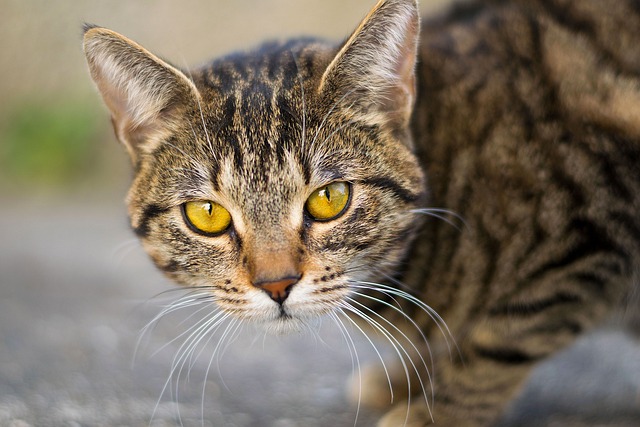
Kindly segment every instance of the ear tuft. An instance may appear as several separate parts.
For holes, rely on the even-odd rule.
[[[318,91],[330,96],[346,108],[372,124],[390,124],[395,127],[402,127],[408,124],[415,98],[415,79],[414,70],[416,61],[419,30],[419,15],[416,0],[380,0],[342,47],[324,72]]]
[[[127,146],[134,163],[140,151],[147,148],[164,133],[169,132],[183,109],[193,104],[199,95],[193,83],[180,71],[154,55],[136,43],[113,31],[93,25],[84,25],[84,50],[89,67],[90,73],[111,113],[117,137]]]
[[[87,33],[90,30],[94,28],[99,28],[99,26],[94,24],[88,23],[84,23],[83,26],[82,31],[83,29],[83,35]]]

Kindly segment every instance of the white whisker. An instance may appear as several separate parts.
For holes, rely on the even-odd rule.
[[[407,383],[408,392],[407,415],[408,416],[411,397],[411,384],[408,366],[407,366],[403,352],[408,357],[410,357],[402,345],[386,329],[376,321],[365,314],[356,308],[347,303],[343,303],[341,307],[346,310],[353,313],[358,317],[362,319],[373,328],[384,336],[394,349],[403,368]],[[347,316],[347,317],[366,337],[367,335],[357,324],[351,317]],[[392,388],[389,389],[392,393]]]
[[[367,289],[379,292],[388,296],[393,295],[412,303],[428,315],[434,322],[442,334],[448,349],[450,356],[452,357],[451,345],[450,340],[452,341],[461,356],[461,353],[453,336],[445,321],[435,310],[418,298],[400,289],[386,285],[374,282],[362,281],[357,282],[352,282],[352,286],[356,287],[360,285],[363,289]]]
[[[433,356],[429,342],[422,329],[417,323],[400,308],[394,306],[383,300],[364,293],[354,291],[353,294],[361,298],[369,299],[384,305],[390,308],[398,313],[411,323],[412,325],[419,334],[426,346],[429,356],[431,362],[430,369],[426,366],[426,363],[420,352],[412,342],[405,335],[405,334],[399,331],[412,345],[414,349],[419,355],[428,375],[431,386],[431,393],[433,399],[433,384],[430,372],[434,371]],[[384,319],[380,314],[372,310],[368,307],[365,308]],[[391,325],[396,329],[395,325]],[[389,322],[386,318],[385,321]],[[358,301],[359,306],[361,305]]]
[[[185,341],[178,351],[174,360],[169,379],[176,378],[175,393],[174,399],[179,403],[179,384],[183,369],[189,360],[187,371],[186,379],[189,380],[190,376],[190,372],[194,362],[213,336],[215,332],[219,327],[230,315],[225,312],[221,318],[216,317],[208,320],[202,324],[199,331],[192,334]],[[194,353],[199,346],[202,348],[194,358]],[[206,336],[208,340],[202,343],[202,341]],[[178,369],[177,374],[174,370]]]
[[[151,420],[154,417],[160,403],[162,397],[168,388],[171,393],[171,398],[178,404],[177,411],[177,415],[180,420],[179,407],[179,401],[177,398],[177,384],[175,396],[173,390],[173,379],[181,360],[188,355],[190,349],[193,343],[192,339],[195,335],[196,337],[204,330],[206,331],[208,327],[211,323],[216,324],[224,320],[227,315],[219,312],[213,312],[201,319],[192,327],[188,331],[194,330],[183,342],[176,352],[176,354],[173,359],[168,377],[164,384],[152,413]],[[218,317],[222,314],[222,318]],[[197,345],[197,337],[195,340]],[[186,335],[184,333],[180,335]],[[177,381],[179,382],[179,377]]]
[[[447,217],[451,216],[459,221],[465,228],[470,229],[465,219],[460,215],[451,210],[439,208],[420,208],[411,210],[408,212],[422,214],[436,218],[441,220],[447,223],[455,228],[459,231],[461,231],[461,227],[457,223]]]
[[[208,145],[212,154],[214,158],[216,158],[216,154],[213,148],[211,140],[207,129],[205,120],[201,101],[200,96],[196,96],[196,100],[198,105],[199,112],[201,121]],[[186,61],[183,60],[183,63],[185,63],[185,68],[189,77],[192,82],[194,81],[192,73],[190,69],[186,64]],[[192,126],[192,130],[197,140],[197,137]]]
[[[402,338],[408,342],[419,357],[426,372],[429,381],[432,401],[431,405],[429,404],[426,390],[420,373],[412,358],[398,340],[394,335],[394,341],[398,343],[408,359],[415,372],[421,387],[426,402],[429,409],[433,406],[434,386],[429,368],[420,351],[410,338],[395,325],[383,316],[370,308],[352,298],[348,298],[348,300],[381,319],[395,330]],[[427,346],[429,349],[428,341],[416,323],[412,321],[413,326],[419,331]],[[367,318],[373,320],[387,331],[386,327],[382,326],[379,322],[367,315]],[[365,314],[359,308],[358,310],[361,314]],[[433,360],[430,349],[429,351],[432,362]],[[406,314],[404,318],[409,318]]]
[[[303,156],[305,152],[306,138],[306,104],[304,87],[302,77],[300,71],[299,65],[297,59],[293,53],[294,52],[290,52],[293,60],[296,67],[297,76],[300,87],[301,92],[302,106],[302,131],[301,152],[301,156]]]
[[[212,353],[206,368],[205,372],[203,385],[202,389],[201,408],[201,418],[203,427],[204,427],[204,423],[205,399],[207,382],[214,357],[218,358],[217,359],[217,363],[218,371],[220,374],[219,359],[220,356],[216,356],[217,347],[227,334],[231,324],[238,323],[238,325],[242,325],[242,323],[235,320],[237,319],[232,319],[232,320],[225,330],[218,344]],[[213,334],[212,334],[205,344],[205,346],[209,342]],[[221,379],[224,385],[224,380],[221,375]],[[236,326],[236,331],[238,328]]]
[[[135,363],[140,346],[144,337],[151,333],[161,319],[171,313],[184,308],[187,308],[214,301],[213,296],[208,293],[192,291],[185,295],[179,298],[175,301],[167,305],[150,321],[140,330],[133,353],[132,365],[135,365]],[[190,315],[187,319],[191,318],[195,313]],[[209,303],[207,306],[212,307]],[[157,353],[156,351],[151,357]]]
[[[132,238],[124,241],[118,245],[113,249],[111,254],[110,259],[115,261],[115,266],[120,266],[126,257],[134,250],[141,247],[140,242],[138,238]]]
[[[390,399],[390,403],[393,403],[394,399],[394,395],[390,377],[389,372],[382,356],[377,347],[370,338],[365,332],[358,324],[354,322],[354,326],[359,330],[372,347],[377,355],[383,367],[388,383],[391,397]],[[346,315],[343,310],[345,308],[350,311],[354,307],[350,307],[348,304],[345,304],[340,311]],[[346,317],[353,322],[353,320],[348,316]]]
[[[175,342],[179,339],[190,333],[193,329],[197,327],[199,323],[195,323],[195,324],[186,329],[178,335],[163,345],[158,349],[152,353],[150,357],[153,357]],[[218,312],[215,311],[208,314],[202,319],[199,322],[203,321],[209,317],[212,317],[212,321],[223,313],[218,311]],[[194,316],[204,310],[210,308],[209,306],[205,306],[192,313],[189,317],[181,322],[181,324],[185,322],[190,318]],[[199,304],[188,305],[182,308],[189,307],[199,305]]]
[[[220,349],[223,344],[230,334],[230,330],[234,328],[234,331],[237,330],[241,323],[240,320],[232,316],[231,319],[217,343],[211,355],[210,364],[215,356],[218,374],[224,387],[228,390],[229,389],[225,381],[220,368],[220,360],[221,356]],[[209,369],[208,367],[207,372],[208,376]],[[235,332],[231,332],[232,336]]]
[[[347,96],[351,95],[356,89],[356,87],[348,91],[335,102],[334,103],[329,110],[324,116],[314,134],[314,137],[311,143],[314,147],[318,136],[323,129],[328,119],[333,112]]]
[[[347,343],[347,346],[351,355],[352,363],[352,368],[353,370],[354,356],[355,354],[355,361],[357,369],[359,383],[358,400],[354,422],[354,426],[356,426],[360,411],[362,392],[362,371],[359,356],[354,342],[345,325],[335,312],[331,312],[333,320],[334,319]],[[337,312],[341,314],[353,323],[352,319],[340,308],[337,308]],[[360,331],[365,335],[364,332]]]

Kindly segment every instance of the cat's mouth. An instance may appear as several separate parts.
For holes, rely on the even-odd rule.
[[[308,323],[308,319],[304,320],[287,313],[285,309],[282,308],[280,314],[273,318],[259,323],[260,327],[271,334],[278,335],[285,335],[300,332],[307,328]]]
[[[279,313],[276,319],[285,321],[293,318],[287,311],[285,307],[282,305],[280,306],[279,307]]]
[[[272,334],[280,335],[298,333],[309,329],[312,324],[332,310],[326,304],[321,308],[312,304],[290,304],[286,303],[280,304],[270,309],[270,313],[260,319],[258,315],[252,320],[262,329]]]
[[[288,290],[285,298],[278,298],[272,293],[273,289],[266,289],[270,292],[258,287],[236,287],[245,292],[238,292],[233,299],[226,293],[216,293],[216,305],[229,315],[271,333],[284,334],[299,332],[307,330],[317,324],[320,319],[336,311],[340,311],[351,293],[350,287],[344,277],[327,277],[321,288],[311,280],[302,280]]]

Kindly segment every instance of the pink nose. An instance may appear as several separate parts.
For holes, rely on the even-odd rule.
[[[261,289],[267,293],[273,300],[280,304],[283,304],[289,294],[291,289],[298,281],[300,277],[288,277],[275,281],[266,281],[255,283],[254,282],[254,286]]]

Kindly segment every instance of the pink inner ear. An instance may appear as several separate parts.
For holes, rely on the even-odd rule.
[[[417,40],[419,29],[418,21],[411,20],[406,31],[404,33],[404,39],[401,45],[400,55],[398,55],[394,70],[398,78],[397,84],[392,89],[395,93],[390,94],[395,101],[395,109],[390,112],[397,111],[400,116],[406,116],[407,121],[412,112],[415,97],[415,68],[417,53]],[[402,120],[402,117],[397,118]]]
[[[135,164],[138,152],[146,150],[163,138],[182,118],[181,111],[197,101],[199,94],[193,83],[180,71],[157,57],[136,43],[108,29],[96,27],[88,30],[84,37],[84,48],[92,77],[111,113],[117,137],[126,147]]]

